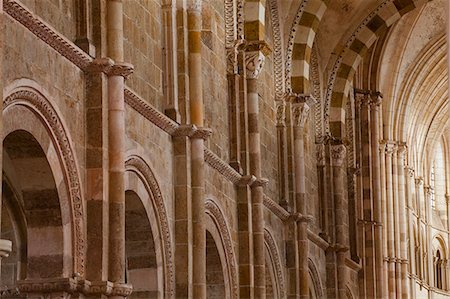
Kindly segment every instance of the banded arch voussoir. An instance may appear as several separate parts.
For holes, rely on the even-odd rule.
[[[287,85],[292,92],[299,94],[310,93],[310,69],[312,49],[320,22],[327,7],[327,0],[305,0],[301,5],[297,13],[297,17],[294,21],[289,38],[287,53],[287,68],[286,66],[288,80]]]
[[[403,15],[412,10],[427,2],[429,0],[385,0],[363,21],[348,40],[338,59],[336,60],[328,86],[327,102],[325,115],[328,119],[328,131],[334,138],[343,139],[345,132],[345,109],[348,95],[350,90],[351,82],[358,66],[364,56],[379,36],[403,16]]]

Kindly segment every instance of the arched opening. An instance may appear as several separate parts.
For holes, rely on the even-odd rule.
[[[270,257],[269,253],[268,252],[266,248],[265,252],[265,256],[266,256],[265,260],[266,264],[265,270],[266,288],[266,298],[271,298],[276,299],[274,298],[279,298],[277,293],[276,284],[276,280],[274,270],[271,264]]]
[[[442,272],[442,259],[441,255],[440,250],[437,250],[435,258],[434,269],[435,267],[435,286],[440,289],[443,289]]]
[[[158,285],[158,266],[154,239],[150,223],[144,206],[138,195],[132,191],[126,191],[125,220],[125,231],[126,263],[127,267],[126,272],[127,282],[133,284],[133,292],[130,298],[163,298],[163,290],[159,290]]]
[[[207,298],[226,298],[226,296],[224,270],[218,249],[215,241],[213,237],[209,231],[206,231],[206,276]]]
[[[44,145],[37,141],[32,134],[24,130],[16,130],[7,135],[3,142],[3,190],[2,207],[1,238],[11,240],[13,244],[12,251],[9,256],[2,261],[2,271],[1,276],[2,290],[12,290],[16,288],[17,280],[30,279],[56,278],[67,276],[71,271],[71,259],[70,224],[67,213],[62,213],[60,201],[67,198],[67,192],[64,186],[63,176],[59,174],[60,169],[53,169],[59,162],[57,155],[47,138]]]

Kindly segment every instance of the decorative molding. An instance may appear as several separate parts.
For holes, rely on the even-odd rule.
[[[278,0],[268,0],[268,6],[272,23],[273,43],[274,48],[273,51],[274,71],[275,89],[276,98],[281,99],[284,93],[285,80],[284,75],[283,52],[282,37],[280,29],[280,24],[278,8],[279,2]]]
[[[231,182],[235,184],[239,183],[242,177],[237,171],[210,150],[206,148],[205,148],[204,152],[205,158],[205,162],[211,167],[221,174]]]
[[[233,249],[233,243],[231,237],[230,231],[226,222],[226,218],[216,203],[211,200],[207,200],[205,204],[205,210],[207,214],[209,214],[215,223],[219,231],[222,242],[225,252],[227,266],[230,277],[230,281],[232,292],[232,298],[238,298],[238,275],[237,264],[236,256]]]
[[[267,187],[269,180],[266,178],[257,178],[251,185],[251,187],[263,187],[263,188]]]
[[[325,251],[330,247],[330,244],[319,235],[308,229],[307,232],[308,239],[320,248]]]
[[[140,97],[134,92],[130,88],[126,87],[124,91],[125,103],[132,107],[136,111],[162,130],[171,135],[175,132],[179,125],[168,117],[159,111]]]
[[[154,175],[148,164],[141,158],[137,156],[131,156],[125,161],[125,166],[132,169],[139,175],[141,175],[148,192],[151,196],[152,201],[154,205],[156,214],[159,220],[164,251],[164,262],[165,278],[165,291],[172,299],[175,295],[175,272],[173,248],[171,240],[169,221],[161,191]]]
[[[85,254],[86,248],[85,237],[84,218],[83,203],[80,179],[76,161],[75,160],[74,151],[60,117],[49,101],[39,93],[33,89],[22,87],[6,97],[3,102],[3,111],[14,105],[21,105],[27,107],[38,114],[49,129],[55,141],[55,146],[60,154],[67,181],[72,213],[74,246],[74,272],[83,277],[85,272]]]
[[[3,0],[3,8],[4,12],[27,28],[36,36],[60,54],[76,65],[78,67],[83,70],[87,68],[93,59],[81,49],[65,37],[57,33],[53,28],[31,12],[16,0]]]
[[[276,243],[273,237],[270,232],[266,229],[264,231],[264,240],[268,250],[274,266],[275,273],[277,277],[278,286],[279,290],[280,298],[285,298],[286,294],[285,295],[286,290],[284,278],[283,273],[283,268],[278,250]]]
[[[264,206],[268,209],[284,222],[288,220],[290,217],[290,213],[287,211],[272,199],[270,198],[266,195],[264,195],[263,202]]]
[[[236,10],[237,12],[237,38],[240,39],[244,39],[244,25],[245,21],[244,16],[244,0],[236,0],[237,4]]]
[[[237,27],[237,18],[235,0],[225,0],[224,3],[224,9],[225,31],[225,45],[226,49],[232,48],[234,45],[236,39]]]
[[[313,283],[313,287],[315,292],[315,298],[322,298],[323,296],[323,288],[321,283],[319,274],[317,270],[317,268],[311,258],[308,258],[308,266],[310,275]]]
[[[197,128],[193,133],[190,138],[195,139],[201,139],[206,140],[211,136],[212,132],[213,131],[209,128]]]

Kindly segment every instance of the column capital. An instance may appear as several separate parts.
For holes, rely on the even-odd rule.
[[[386,143],[385,144],[385,154],[391,156],[393,156],[392,155],[396,149],[397,148],[397,144],[393,141],[386,141],[388,140],[382,142]]]
[[[95,58],[87,67],[86,71],[90,73],[104,73],[108,76],[122,76],[126,78],[134,72],[134,68],[132,64],[127,63],[123,62],[115,62],[111,58],[107,57]]]
[[[293,118],[293,126],[296,127],[304,128],[307,119],[309,114],[310,109],[309,105],[305,102],[303,103],[297,103],[293,104],[292,108]]]
[[[342,166],[344,162],[346,155],[346,148],[344,144],[337,144],[331,146],[331,154],[332,162],[333,166]]]
[[[370,104],[372,107],[377,108],[381,106],[383,98],[381,93],[379,92],[372,92],[370,96]]]
[[[422,185],[424,181],[423,178],[424,177],[419,177],[421,176],[415,178],[415,184],[418,185]]]
[[[265,62],[265,58],[271,51],[269,45],[264,41],[255,41],[253,42],[246,42],[244,48],[245,48],[244,63],[246,70],[246,79],[257,79],[262,71]]]
[[[277,127],[284,127],[286,124],[286,103],[283,99],[282,101],[276,101],[276,123]]]
[[[237,74],[238,72],[238,56],[240,49],[241,51],[244,44],[245,46],[245,40],[243,39],[238,39],[234,40],[232,45],[226,48],[227,66],[227,74],[232,75]]]

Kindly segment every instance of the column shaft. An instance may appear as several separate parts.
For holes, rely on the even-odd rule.
[[[342,144],[341,144],[331,146],[333,184],[333,189],[335,208],[335,215],[336,247],[337,273],[337,278],[338,298],[341,299],[347,298],[346,289],[346,285],[348,281],[348,270],[345,262],[348,250],[347,239],[345,233],[347,229],[346,225],[347,215],[347,208],[345,197],[345,188],[344,179],[345,173],[344,166],[344,162],[346,155],[346,147]]]
[[[204,181],[204,140],[194,136],[191,140],[192,209],[193,249],[193,297],[201,299],[206,297],[206,233],[204,220],[205,216]],[[188,8],[188,25],[189,61],[188,69],[189,77],[189,85],[190,115],[191,123],[199,128],[203,127],[204,119],[203,108],[201,48],[201,1],[195,0],[190,0]]]
[[[392,156],[395,145],[392,143],[386,143],[386,154],[385,158],[386,164],[386,187],[387,209],[387,247],[388,257],[387,255],[388,263],[388,284],[389,298],[395,298],[396,296],[395,292],[396,288],[395,279],[395,264],[393,260],[395,256],[394,233],[394,208],[393,195],[392,172]]]
[[[294,153],[295,189],[296,212],[302,218],[297,220],[298,248],[298,254],[299,266],[298,277],[300,285],[299,294],[301,299],[305,299],[309,298],[309,290],[308,277],[309,273],[308,266],[308,242],[307,231],[308,225],[307,212],[305,176],[305,165],[304,130],[310,108],[307,103],[304,102],[305,99],[298,99],[297,97],[296,101],[300,100],[300,103],[294,103],[292,107],[293,108],[294,144]]]
[[[380,118],[379,111],[381,103],[381,98],[379,94],[374,94],[371,98],[370,120],[371,140],[371,157],[372,179],[373,213],[373,219],[376,224],[374,228],[375,266],[376,297],[382,299],[387,295],[384,292],[384,285],[383,244],[383,225],[382,212],[381,179],[379,145],[380,137]]]
[[[115,283],[125,283],[125,197],[124,182],[125,160],[125,115],[124,92],[124,76],[119,72],[112,72],[108,79],[108,122],[109,176],[109,269],[109,280]],[[121,0],[107,1],[107,34],[108,56],[116,62],[123,62],[123,5]],[[112,296],[116,298],[122,298],[119,296]]]
[[[409,211],[406,209],[405,186],[405,162],[404,164],[406,146],[400,145],[397,154],[398,164],[397,162],[398,170],[398,190],[399,212],[400,246],[400,256],[399,256],[401,272],[401,287],[402,285],[401,294],[401,298],[409,298],[409,289],[407,280],[408,278],[408,266],[407,243],[407,232],[406,213]]]
[[[253,238],[254,253],[253,257],[254,269],[254,294],[255,298],[265,298],[265,273],[264,240],[263,190],[263,186],[257,184],[251,188],[252,216]],[[249,154],[250,174],[255,176],[257,178],[261,178],[261,163],[260,142],[259,119],[259,111],[257,85],[257,78],[247,78],[247,93],[248,111],[249,133]]]

